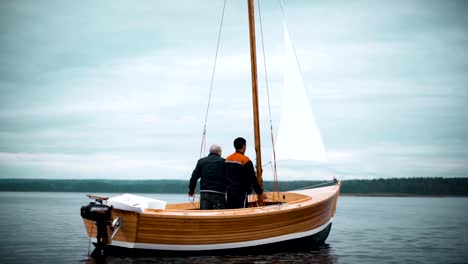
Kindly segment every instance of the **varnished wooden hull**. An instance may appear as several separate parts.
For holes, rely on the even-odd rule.
[[[216,255],[238,255],[261,254],[268,254],[284,252],[294,252],[313,249],[314,248],[318,248],[323,245],[331,230],[332,222],[328,226],[318,233],[310,236],[266,244],[262,244],[253,246],[249,246],[238,248],[232,248],[208,250],[196,250],[198,251],[191,250],[187,251],[179,250],[176,251],[172,250],[160,250],[137,248],[131,248],[112,245],[106,245],[103,249],[105,255],[120,256],[155,256],[153,255],[162,256],[188,256],[207,255],[211,256]],[[97,258],[102,254],[97,248],[94,253]]]
[[[276,196],[270,192],[268,201],[281,200],[283,204],[240,209],[220,210],[197,210],[191,203],[168,205],[166,210],[146,210],[142,213],[131,212],[114,209],[111,218],[122,217],[122,226],[113,239],[108,243],[107,247],[120,248],[186,252],[226,250],[249,248],[268,245],[273,246],[279,243],[291,243],[301,241],[305,239],[311,243],[322,243],[328,235],[335,212],[340,188],[340,184],[337,185],[294,192],[281,193]],[[92,238],[96,236],[96,228],[94,222],[84,219],[88,234]]]

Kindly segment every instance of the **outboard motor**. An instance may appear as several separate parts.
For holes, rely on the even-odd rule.
[[[102,199],[92,197],[96,199],[96,202],[91,202],[87,205],[81,207],[81,216],[84,218],[95,222],[97,227],[97,244],[96,246],[99,250],[104,245],[109,243],[108,233],[107,230],[107,226],[111,226],[111,215],[112,207],[102,203]]]
[[[81,207],[81,216],[86,219],[93,221],[103,221],[110,220],[112,207],[103,204],[99,204],[95,202],[90,202],[90,204]]]

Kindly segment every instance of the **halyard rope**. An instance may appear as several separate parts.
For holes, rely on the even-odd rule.
[[[273,155],[273,176],[274,180],[273,191],[275,193],[279,196],[279,185],[277,173],[277,169],[276,154],[275,149],[274,134],[272,120],[271,108],[269,90],[267,71],[265,51],[264,43],[263,30],[260,1],[258,0],[257,0],[258,6],[259,17],[260,29],[261,36],[263,57],[264,71],[266,87],[268,105],[269,115],[270,127],[271,139]]]
[[[226,0],[224,2],[220,24],[218,35],[217,46],[215,56],[214,63],[211,80],[210,89],[206,111],[202,139],[200,151],[200,159],[205,151],[206,141],[206,130],[209,111],[211,101],[211,97],[213,88],[214,78],[216,67],[219,48],[223,23],[225,11],[226,4]]]

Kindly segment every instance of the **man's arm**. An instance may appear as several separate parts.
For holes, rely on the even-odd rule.
[[[247,174],[248,181],[251,186],[254,190],[256,194],[261,194],[263,193],[263,189],[261,188],[257,179],[256,175],[252,161],[248,161],[245,165],[244,164]]]
[[[194,195],[196,186],[198,180],[201,176],[200,162],[198,161],[196,166],[194,170],[190,179],[189,186],[189,194],[190,196]]]

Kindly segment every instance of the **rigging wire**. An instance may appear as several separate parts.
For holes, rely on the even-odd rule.
[[[192,200],[190,196],[189,195],[188,199],[195,209],[196,209],[198,208],[198,209],[200,208],[196,206],[198,205],[195,204],[195,198],[199,198],[197,199],[201,198],[195,195],[192,197]]]
[[[272,148],[273,154],[273,176],[274,180],[273,191],[274,192],[279,196],[279,186],[277,172],[277,166],[275,146],[274,135],[273,124],[272,119],[270,99],[269,90],[267,70],[266,62],[265,49],[264,41],[263,28],[261,12],[260,0],[257,0],[259,17],[260,28],[262,48],[263,57],[264,71],[266,87],[269,115],[270,128]]]
[[[329,181],[328,181],[314,185],[310,186],[303,187],[292,190],[292,191],[296,191],[309,189],[324,185],[329,185],[333,183],[334,184],[338,184],[338,182],[335,177],[333,180]]]
[[[303,73],[297,54],[296,49],[294,45],[291,40],[291,44],[293,52],[297,67],[298,67],[300,76],[302,80],[304,79],[303,74]],[[279,0],[281,8],[283,18],[284,24],[285,22],[286,29],[288,29],[288,22],[285,10],[284,5],[282,0]],[[307,98],[308,100],[310,99],[308,98]]]
[[[206,130],[208,117],[211,101],[213,86],[215,73],[220,42],[222,29],[223,25],[225,10],[226,4],[226,0],[224,0],[221,19],[220,24],[218,35],[216,51],[215,56],[213,69],[211,79],[210,89],[208,98],[208,102],[206,110],[205,119],[203,130],[202,139],[200,150],[200,159],[205,151],[206,143]]]

